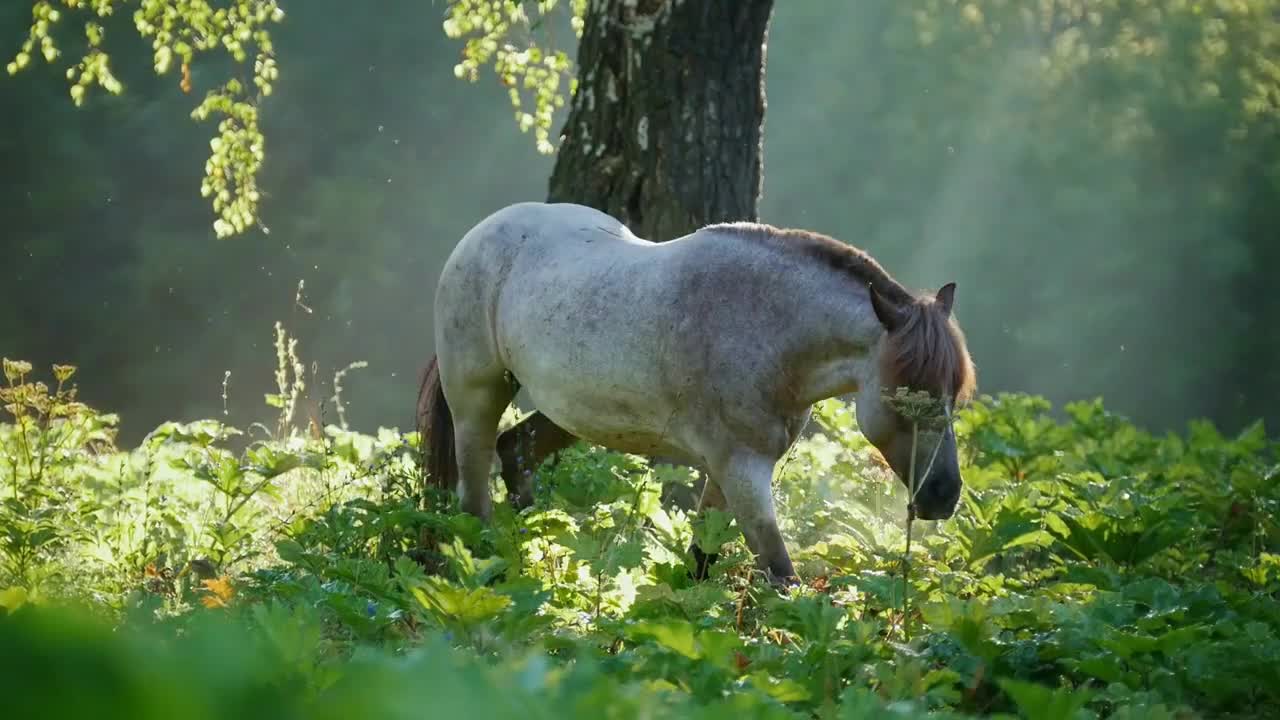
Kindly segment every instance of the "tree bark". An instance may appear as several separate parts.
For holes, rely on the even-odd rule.
[[[578,53],[579,79],[549,185],[548,201],[584,204],[615,216],[639,236],[656,241],[670,240],[717,221],[757,220],[763,175],[762,139],[766,105],[764,78],[767,33],[774,0],[590,0]],[[519,506],[532,500],[519,496],[521,484],[545,460],[577,440],[537,411],[497,439],[503,479]]]
[[[579,79],[549,185],[549,201],[582,203],[617,217],[640,236],[657,241],[669,240],[713,222],[757,219],[763,172],[762,142],[765,107],[764,74],[767,32],[774,0],[593,0],[588,7],[578,55]]]

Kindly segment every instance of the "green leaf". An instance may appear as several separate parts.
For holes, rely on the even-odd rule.
[[[695,639],[695,630],[693,625],[686,621],[671,619],[669,620],[654,620],[638,623],[628,628],[628,635],[634,638],[646,637],[653,638],[658,644],[693,660],[701,659],[703,655],[701,648]]]
[[[275,547],[280,558],[286,562],[297,564],[304,564],[307,558],[307,555],[301,544],[294,540],[290,539],[283,539],[275,543]]]
[[[412,588],[412,593],[422,606],[445,622],[454,621],[466,626],[472,626],[498,617],[512,604],[511,598],[501,594],[488,587],[463,588],[438,578],[426,578],[417,585]]]
[[[266,479],[271,479],[303,465],[303,459],[299,454],[270,445],[264,445],[249,449],[246,453],[247,462],[245,466],[246,470],[256,473]]]
[[[1061,538],[1066,538],[1070,536],[1071,532],[1069,528],[1059,515],[1058,513],[1050,512],[1046,512],[1044,516],[1045,523],[1051,531]]]
[[[808,700],[811,696],[808,688],[802,684],[790,678],[777,678],[765,672],[755,672],[748,675],[748,680],[752,685],[778,701],[785,703],[802,702]]]
[[[1041,685],[1005,678],[999,678],[996,683],[1011,696],[1024,717],[1033,718],[1037,720],[1075,720],[1082,717],[1095,717],[1092,713],[1082,714],[1081,711],[1093,695],[1091,691],[1084,689],[1076,690],[1054,689]]]
[[[732,514],[713,508],[707,508],[702,511],[692,524],[695,542],[702,551],[709,554],[718,553],[724,544],[737,538],[739,534]]]

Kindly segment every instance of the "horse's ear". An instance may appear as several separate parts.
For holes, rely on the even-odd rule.
[[[899,328],[903,321],[903,314],[901,309],[884,297],[871,285],[869,290],[872,306],[877,318],[886,329],[891,332]]]
[[[937,293],[935,299],[938,305],[942,309],[944,315],[950,315],[953,307],[956,283],[950,282],[941,287]]]

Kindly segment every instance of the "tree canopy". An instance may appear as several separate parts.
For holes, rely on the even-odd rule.
[[[258,223],[261,194],[257,181],[267,143],[259,124],[260,101],[271,95],[279,72],[268,25],[284,21],[285,13],[276,0],[237,0],[225,5],[204,0],[63,0],[61,9],[50,0],[35,0],[28,35],[5,69],[15,76],[38,57],[53,65],[64,55],[62,48],[69,45],[80,59],[65,68],[72,102],[82,106],[89,90],[95,86],[118,96],[125,88],[114,72],[104,40],[106,31],[101,19],[114,15],[118,9],[136,5],[131,17],[138,36],[151,43],[155,73],[166,76],[177,62],[180,91],[190,94],[196,86],[192,69],[197,55],[220,51],[223,60],[244,67],[252,57],[251,81],[240,77],[239,66],[222,73],[232,75],[210,89],[190,114],[196,121],[222,116],[211,142],[200,194],[211,200],[216,217],[212,225],[218,238],[241,234]],[[555,152],[551,137],[554,113],[566,103],[561,80],[569,79],[569,94],[573,93],[572,64],[564,48],[558,49],[547,21],[557,19],[558,0],[543,0],[533,4],[537,12],[531,20],[526,3],[452,0],[441,28],[449,38],[467,38],[461,60],[454,68],[455,76],[477,82],[482,68],[489,66],[508,90],[520,131],[533,129],[539,153]],[[587,0],[570,0],[568,26],[580,35]],[[72,14],[83,28],[83,39],[59,37],[67,23],[64,13]],[[216,73],[228,64],[212,61]]]
[[[88,91],[95,86],[115,95],[125,88],[115,73],[104,44],[107,29],[103,21],[120,9],[136,5],[131,17],[137,33],[151,44],[155,73],[166,76],[176,65],[181,75],[178,85],[184,93],[191,93],[201,81],[193,79],[192,66],[197,55],[219,52],[236,66],[245,66],[252,60],[251,80],[233,76],[212,84],[190,115],[200,121],[219,116],[216,135],[210,140],[201,195],[210,199],[217,217],[212,225],[219,238],[242,232],[256,223],[260,198],[257,175],[265,155],[265,139],[259,125],[258,103],[270,94],[279,75],[268,25],[284,20],[284,11],[275,0],[239,0],[225,5],[204,0],[63,0],[61,9],[49,0],[35,1],[28,35],[5,69],[14,76],[38,57],[51,64],[60,61],[65,46],[81,58],[66,67],[70,98],[78,106],[84,104]],[[67,37],[60,33],[75,17],[83,31],[83,38]]]

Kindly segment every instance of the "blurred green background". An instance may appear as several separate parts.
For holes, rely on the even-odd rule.
[[[1212,4],[1102,0],[1077,3],[808,0],[778,3],[769,39],[763,221],[823,231],[869,250],[904,282],[923,289],[958,281],[957,309],[979,366],[982,390],[1028,390],[1058,401],[1102,395],[1111,408],[1159,430],[1205,415],[1231,430],[1259,416],[1278,421],[1280,300],[1270,284],[1280,253],[1280,161],[1277,2]],[[444,6],[425,2],[380,3],[373,10],[331,0],[310,0],[273,29],[282,74],[264,109],[263,221],[271,233],[216,241],[207,202],[198,195],[211,129],[188,119],[201,89],[223,70],[214,59],[194,66],[195,94],[182,95],[172,74],[158,79],[126,13],[105,23],[123,96],[95,93],[81,110],[68,100],[62,61],[0,79],[0,353],[37,362],[75,362],[86,401],[123,414],[123,442],[131,442],[162,421],[221,414],[226,370],[228,406],[237,425],[273,415],[262,394],[274,391],[273,322],[283,321],[323,385],[349,361],[369,361],[345,380],[348,416],[355,428],[411,425],[417,372],[431,352],[431,298],[438,268],[461,234],[486,214],[510,202],[543,198],[552,161],[516,128],[505,91],[489,75],[473,86],[453,76],[461,47],[440,32]],[[0,56],[16,53],[31,18],[28,2],[0,6]]]

